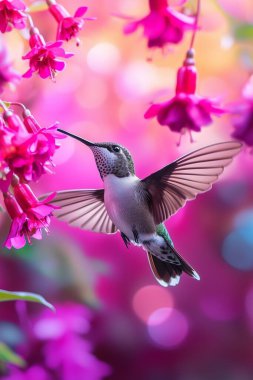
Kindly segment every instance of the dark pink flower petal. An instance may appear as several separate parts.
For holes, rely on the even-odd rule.
[[[156,116],[157,116],[158,112],[163,108],[163,104],[152,104],[146,112],[145,111],[144,117],[147,119],[152,118]]]
[[[140,25],[141,24],[137,21],[133,21],[135,22],[131,22],[126,25],[125,25],[123,30],[125,34],[130,34],[136,31],[137,29]]]
[[[83,7],[79,7],[76,11],[74,15],[74,17],[81,17],[87,12],[88,8],[87,6],[81,6]]]
[[[156,47],[163,48],[166,44],[171,43],[175,44],[180,42],[182,39],[186,30],[194,29],[195,19],[192,17],[183,14],[174,10],[168,5],[166,1],[163,1],[159,3],[154,2],[150,3],[150,12],[147,16],[142,19],[131,22],[124,27],[124,33],[129,34],[135,32],[138,27],[142,26],[144,30],[144,36],[146,36],[148,48]]]

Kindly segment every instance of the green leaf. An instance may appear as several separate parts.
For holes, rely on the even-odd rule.
[[[53,305],[48,302],[40,295],[34,293],[24,292],[13,292],[2,290],[0,290],[0,302],[9,301],[23,300],[26,301],[39,303],[49,308],[53,311],[55,310],[53,306]]]
[[[242,40],[253,39],[253,24],[242,24],[238,26],[237,26],[234,31],[234,35],[236,39]]]
[[[26,364],[22,357],[21,357],[14,352],[5,344],[1,342],[0,343],[0,361],[7,363],[10,363],[16,365],[20,367],[24,367]]]
[[[48,4],[47,6],[46,1],[36,1],[32,3],[28,8],[28,12],[30,13],[39,12],[43,11],[48,10]]]

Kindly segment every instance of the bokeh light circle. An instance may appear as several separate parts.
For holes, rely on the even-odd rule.
[[[240,213],[236,219],[235,225],[235,229],[226,237],[224,241],[222,250],[222,254],[224,258],[231,266],[240,270],[248,271],[253,269],[253,211],[251,210],[249,211]]]
[[[153,312],[150,316],[148,320],[148,331],[151,338],[158,346],[166,348],[174,348],[182,343],[186,337],[188,333],[189,328],[189,324],[186,317],[182,313],[175,309],[171,308],[160,308]]]
[[[90,69],[95,72],[101,74],[108,75],[113,74],[115,70],[118,66],[120,62],[120,53],[118,49],[114,44],[107,42],[103,42],[97,44],[88,51],[87,58],[87,63]]]
[[[144,322],[147,323],[152,313],[161,308],[172,308],[174,303],[172,296],[168,289],[165,289],[157,285],[151,285],[143,287],[137,291],[133,298],[133,308],[138,317]]]

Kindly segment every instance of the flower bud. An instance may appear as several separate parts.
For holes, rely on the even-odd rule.
[[[12,194],[8,192],[3,194],[4,199],[4,203],[7,211],[12,219],[19,217],[23,214],[23,212],[20,206],[15,198]]]
[[[14,114],[11,110],[7,110],[3,113],[3,117],[6,123],[10,129],[17,132],[19,129],[24,127],[24,126],[21,120],[18,115]]]
[[[180,67],[177,73],[176,93],[194,94],[196,90],[197,74],[197,72],[194,60],[194,53],[192,49],[187,52],[187,55],[182,67]]]
[[[35,47],[43,46],[45,45],[45,41],[43,36],[40,33],[38,29],[39,28],[33,27],[30,29],[30,33],[29,44],[32,49]]]
[[[29,185],[20,183],[17,183],[13,188],[14,194],[17,200],[23,211],[25,211],[38,203],[38,200],[34,193],[32,191]]]
[[[59,22],[63,19],[69,17],[70,17],[70,15],[68,11],[61,5],[56,3],[49,5],[49,10],[50,12],[57,21]]]
[[[31,113],[30,110],[26,109],[25,109],[23,113],[23,122],[26,128],[29,133],[35,133],[41,129],[40,126],[36,120]]]

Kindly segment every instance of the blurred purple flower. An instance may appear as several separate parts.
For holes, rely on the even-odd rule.
[[[167,0],[149,0],[150,13],[145,17],[139,20],[131,22],[125,26],[124,30],[125,34],[129,34],[135,32],[139,27],[143,27],[144,35],[147,39],[149,48],[157,47],[161,48],[170,43],[177,44],[183,39],[184,33],[187,29],[194,29],[194,18],[183,14],[173,9],[169,6]]]
[[[83,6],[78,8],[75,13],[73,18],[69,13],[62,5],[57,3],[53,0],[47,0],[48,5],[50,13],[51,13],[58,23],[57,34],[57,40],[63,40],[68,41],[73,38],[77,36],[77,35],[82,29],[86,18],[82,18],[87,11],[89,7]],[[77,45],[79,45],[79,41],[77,39]]]
[[[24,60],[29,58],[30,62],[30,67],[28,71],[22,76],[26,78],[30,78],[35,72],[39,73],[40,77],[44,79],[49,77],[54,80],[57,71],[62,71],[65,66],[65,62],[56,58],[69,58],[74,55],[71,53],[66,53],[62,47],[63,41],[57,41],[53,43],[46,43],[43,37],[36,28],[32,28],[29,43],[32,50],[22,57]]]
[[[173,98],[166,102],[158,104],[151,105],[144,115],[145,118],[150,118],[157,117],[158,122],[162,125],[168,126],[173,131],[179,132],[183,134],[186,130],[199,132],[202,126],[206,126],[212,123],[212,115],[218,116],[226,112],[218,106],[216,101],[212,99],[202,97],[195,94],[196,89],[197,75],[194,59],[194,54],[192,49],[187,52],[187,55],[183,65],[178,71],[177,75],[176,94]]]
[[[87,333],[90,328],[90,320],[91,314],[85,307],[80,305],[67,304],[62,306],[56,306],[56,314],[45,311],[42,315],[36,322],[34,326],[34,333],[37,338],[45,342],[43,350],[44,351],[46,364],[51,370],[56,370],[62,380],[72,380],[79,379],[100,380],[110,373],[109,366],[96,358],[91,352],[92,348],[91,344],[83,338],[83,334]]]
[[[4,44],[1,43],[0,46],[0,93],[3,92],[4,86],[6,84],[16,84],[21,77],[13,68],[8,56],[7,50]]]
[[[247,145],[253,147],[253,103],[249,102],[247,103],[246,103],[240,107],[240,116],[239,116],[234,124],[235,128],[234,132],[232,133],[232,137],[233,137],[243,142]]]
[[[253,147],[253,74],[246,83],[242,90],[242,95],[244,102],[238,105],[233,105],[231,111],[234,115],[234,125],[235,129],[233,133],[232,132],[232,137],[239,140],[243,142],[247,145]]]
[[[26,8],[26,6],[24,2],[20,0],[4,0],[0,1],[0,31],[3,33],[7,32],[12,30],[12,26],[18,29],[22,29],[26,27],[25,21],[27,17],[26,13],[24,12]]]
[[[52,378],[49,374],[49,373],[44,370],[41,366],[35,365],[25,370],[18,369],[14,367],[9,376],[6,376],[2,377],[2,380],[52,380]]]

